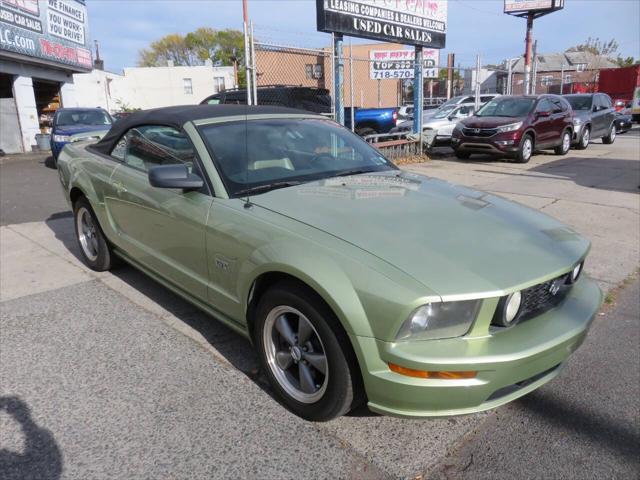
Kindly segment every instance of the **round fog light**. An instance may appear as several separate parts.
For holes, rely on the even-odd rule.
[[[575,283],[579,277],[582,270],[583,263],[579,263],[579,264],[575,266],[571,273],[571,283]]]
[[[512,323],[516,318],[519,312],[522,302],[522,295],[520,291],[512,293],[508,298],[505,305],[504,316],[504,322],[506,326]]]

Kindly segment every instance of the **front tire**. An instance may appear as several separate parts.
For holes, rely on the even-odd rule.
[[[590,136],[590,129],[589,127],[585,127],[582,132],[578,144],[576,145],[576,149],[580,150],[584,150],[585,149],[589,146]]]
[[[361,128],[356,128],[355,133],[360,136],[364,137],[377,134],[378,132],[372,128],[368,127],[363,127]]]
[[[615,140],[616,136],[616,130],[614,125],[613,124],[610,128],[608,135],[602,138],[603,143],[606,144],[613,144]]]
[[[76,237],[81,254],[82,259],[87,266],[95,271],[104,271],[108,270],[112,267],[114,256],[111,248],[105,237],[93,210],[85,197],[80,197],[74,204],[74,221]]]
[[[523,137],[521,142],[517,153],[515,159],[516,163],[528,163],[532,156],[534,149],[534,145],[532,136],[528,134]]]
[[[567,130],[562,134],[562,143],[558,146],[554,148],[554,153],[557,155],[564,155],[568,153],[570,149],[571,145],[571,132]]]
[[[262,366],[277,395],[288,408],[299,416],[311,421],[328,421],[346,413],[360,402],[362,389],[358,366],[347,336],[341,328],[333,312],[312,292],[294,282],[282,282],[271,288],[262,296],[257,307],[254,337]]]

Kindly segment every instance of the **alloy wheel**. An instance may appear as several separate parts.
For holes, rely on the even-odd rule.
[[[588,146],[590,139],[590,132],[588,128],[584,130],[582,137],[582,146],[586,148]]]
[[[524,141],[523,146],[523,151],[522,156],[525,161],[529,159],[531,157],[532,153],[532,144],[531,139],[527,137]]]
[[[329,374],[326,353],[319,334],[306,316],[296,309],[289,306],[277,306],[270,311],[265,321],[263,332],[263,339],[267,362],[274,377],[285,392],[296,400],[303,403],[313,403],[321,399],[327,388]]]
[[[91,262],[96,261],[98,257],[98,251],[99,247],[97,235],[97,228],[92,216],[88,209],[84,207],[80,207],[77,212],[76,217],[77,234],[84,254]]]
[[[565,154],[570,150],[571,144],[571,137],[569,133],[567,132],[566,131],[563,137],[563,153],[565,153]]]

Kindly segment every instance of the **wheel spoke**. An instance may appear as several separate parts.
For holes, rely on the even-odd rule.
[[[293,361],[290,353],[286,351],[278,351],[275,356],[276,362],[278,365],[282,370],[286,370],[291,366],[292,362]]]
[[[299,380],[302,391],[309,394],[316,391],[314,380],[309,367],[303,363],[298,363],[299,371]]]
[[[94,254],[98,252],[98,243],[97,238],[95,235],[90,237],[91,245],[93,249],[93,252]]]
[[[313,330],[310,324],[304,319],[300,317],[298,324],[298,330],[297,334],[298,336],[298,342],[301,346],[308,341],[313,333]]]
[[[327,366],[326,358],[324,354],[318,353],[304,353],[303,357],[311,366],[323,374],[326,374]]]
[[[275,326],[277,330],[284,339],[289,345],[295,345],[295,335],[288,321],[284,315],[280,315],[275,322]]]

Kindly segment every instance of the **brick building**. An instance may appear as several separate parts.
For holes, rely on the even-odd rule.
[[[568,51],[561,53],[545,53],[537,55],[537,68],[535,94],[548,93],[560,93],[561,83],[563,93],[570,93],[580,91],[590,91],[597,83],[599,69],[618,67],[612,60],[604,56],[595,55],[588,52],[576,52]],[[524,58],[520,57],[512,66],[512,91],[514,95],[522,94],[524,89]],[[498,81],[498,91],[507,83],[507,72],[501,72]]]

